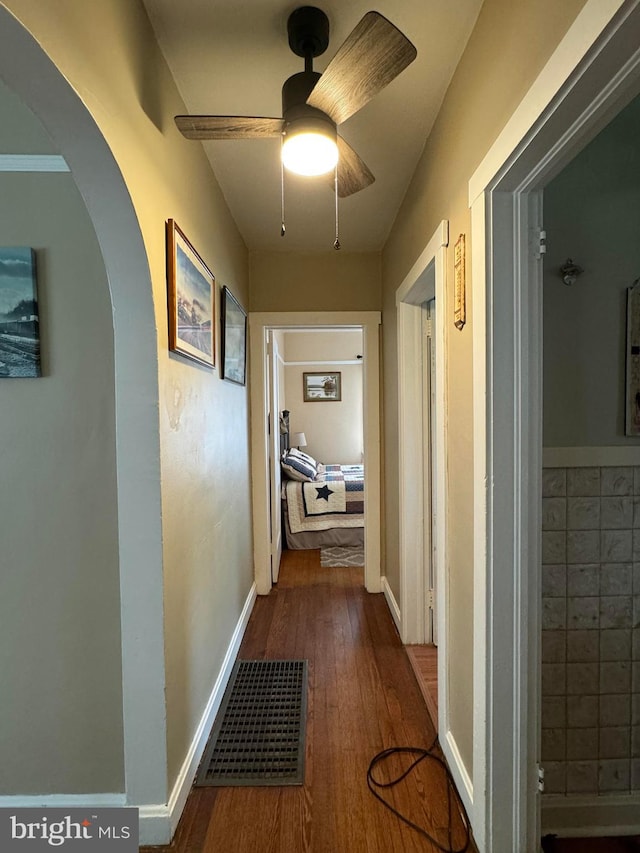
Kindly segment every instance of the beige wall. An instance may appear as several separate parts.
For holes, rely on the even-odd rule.
[[[363,449],[363,363],[351,364],[340,364],[330,363],[342,360],[352,361],[363,352],[363,333],[359,331],[293,332],[285,333],[286,385],[286,407],[291,411],[290,420],[291,432],[304,432],[308,445],[304,450],[322,463],[361,464]],[[303,402],[303,372],[320,372],[324,371],[341,372],[341,401],[325,402]],[[331,362],[324,368],[322,362]]]
[[[79,4],[74,0],[35,4],[29,0],[8,0],[4,4],[22,21],[78,92],[100,128],[119,165],[136,210],[149,261],[156,315],[146,320],[157,327],[159,400],[158,414],[161,446],[168,778],[170,788],[177,775],[218,674],[231,637],[252,583],[247,423],[248,413],[246,389],[220,380],[219,373],[186,362],[167,353],[164,222],[170,217],[176,220],[216,275],[218,286],[226,283],[246,306],[249,302],[247,253],[200,145],[185,141],[174,127],[173,116],[185,111],[156,42],[141,3],[136,0],[103,0],[99,3]]]
[[[292,253],[259,251],[250,253],[250,279],[251,283],[250,310],[254,312],[265,311],[364,311],[381,309],[380,255],[376,253],[354,253],[332,250],[325,253]]]
[[[473,285],[468,272],[467,324],[461,333],[453,325],[453,245],[461,232],[467,235],[467,253],[472,249],[467,193],[468,180],[585,2],[574,0],[559,4],[551,0],[486,0],[466,49],[455,74],[383,253],[383,321],[385,444],[385,493],[386,575],[395,595],[399,595],[397,497],[398,437],[396,383],[397,366],[395,292],[443,218],[450,222],[450,246],[447,273],[446,329],[447,447],[449,602],[447,609],[451,730],[467,769],[472,767],[472,603],[473,582],[472,401],[472,322],[470,296]]]

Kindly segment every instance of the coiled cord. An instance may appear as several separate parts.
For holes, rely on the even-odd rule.
[[[450,771],[445,762],[434,752],[438,743],[437,737],[428,749],[416,747],[394,747],[386,749],[374,756],[369,765],[367,772],[367,783],[370,791],[383,805],[396,815],[399,819],[424,837],[442,853],[464,853],[468,850],[470,842],[470,830],[463,806]],[[434,761],[444,769],[447,782],[448,826],[449,840],[446,848],[434,837],[400,812],[375,789],[385,789],[393,787],[405,779],[420,763],[427,759]],[[388,782],[381,782],[374,778],[373,771],[379,764],[392,756],[399,754],[407,754],[416,756],[407,769],[396,778]],[[451,821],[452,813],[452,795],[457,804],[460,817],[465,834],[464,846],[460,848],[453,848]]]

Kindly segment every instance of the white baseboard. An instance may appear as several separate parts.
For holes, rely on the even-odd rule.
[[[456,742],[450,730],[447,730],[444,735],[440,733],[439,738],[440,745],[454,780],[456,787],[466,811],[468,819],[472,821],[474,800],[473,797],[473,784],[471,779],[462,759]]]
[[[63,809],[72,808],[120,808],[126,806],[126,797],[124,793],[105,793],[103,794],[69,794],[17,795],[0,796],[0,808],[16,809],[21,808],[59,808]]]
[[[640,834],[640,792],[631,794],[583,795],[543,795],[541,803],[541,821],[543,834],[553,834],[566,837],[590,837]]]
[[[0,808],[98,808],[119,808],[129,805],[139,809],[140,845],[164,845],[170,843],[181,816],[214,721],[219,708],[244,634],[256,599],[257,592],[255,582],[249,593],[227,649],[223,663],[167,804],[155,804],[139,805],[128,803],[125,794],[70,794],[14,796],[0,796]]]
[[[227,649],[223,663],[184,761],[171,793],[168,806],[141,808],[140,819],[140,844],[161,843],[169,843],[175,832],[184,808],[217,713],[219,709],[257,596],[257,590],[255,582],[251,588]],[[167,840],[160,842],[147,841],[147,823],[150,830],[158,821],[168,819],[170,835]],[[166,810],[166,815],[161,810]]]
[[[381,580],[383,592],[390,611],[398,631],[402,637],[401,622],[401,612],[392,590],[385,576],[382,576]]]

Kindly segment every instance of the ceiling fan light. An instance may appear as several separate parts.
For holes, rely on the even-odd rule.
[[[297,174],[305,176],[315,176],[324,174],[334,169],[338,161],[338,148],[335,140],[326,134],[314,130],[299,132],[289,135],[285,138],[282,149],[282,160],[285,168]]]

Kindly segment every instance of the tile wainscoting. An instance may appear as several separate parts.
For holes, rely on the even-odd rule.
[[[553,795],[585,795],[622,794],[640,791],[640,466],[574,467],[547,467],[543,468],[542,548],[542,761],[545,771],[545,793]]]

